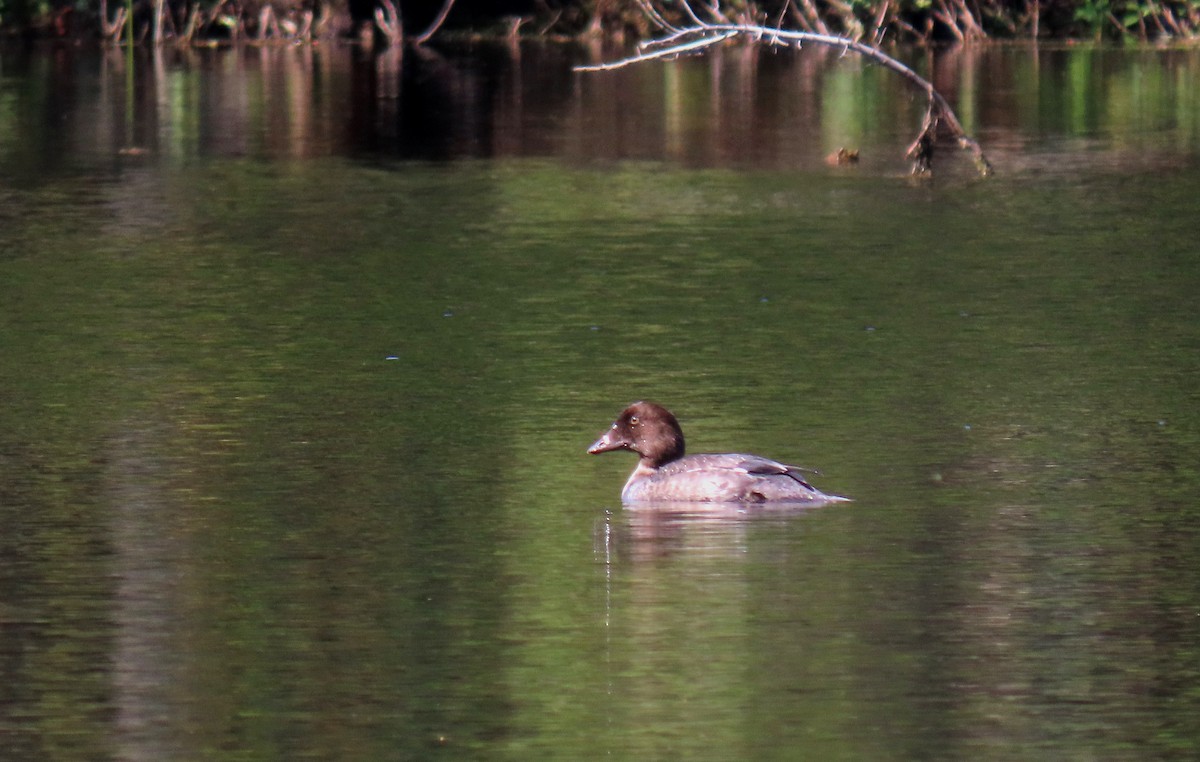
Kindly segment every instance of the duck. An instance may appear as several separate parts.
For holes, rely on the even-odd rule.
[[[627,406],[611,425],[586,451],[592,455],[627,449],[639,455],[639,460],[621,493],[623,503],[666,502],[714,503],[748,503],[783,502],[816,505],[846,501],[850,498],[822,493],[803,476],[807,469],[744,453],[715,453],[686,455],[683,432],[675,416],[659,403],[640,400]]]

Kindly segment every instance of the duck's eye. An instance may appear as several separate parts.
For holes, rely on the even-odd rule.
[[[635,426],[639,424],[639,420],[637,416],[632,416],[629,421],[631,425],[635,425]]]

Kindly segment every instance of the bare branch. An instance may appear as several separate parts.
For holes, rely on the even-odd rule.
[[[380,5],[375,8],[375,19],[377,27],[382,35],[387,39],[390,45],[399,46],[403,45],[403,26],[399,8],[390,0],[379,0]]]
[[[823,34],[828,34],[829,30],[816,8],[812,0],[800,0],[803,4],[802,12],[793,5],[793,16],[798,17],[807,30]]]
[[[914,163],[914,173],[926,173],[930,171],[934,147],[939,136],[944,134],[956,141],[960,148],[972,152],[978,172],[983,175],[991,174],[992,169],[979,144],[966,133],[950,106],[933,85],[906,65],[868,44],[847,38],[804,31],[795,31],[745,24],[703,24],[679,30],[661,39],[649,41],[638,54],[613,62],[575,67],[576,71],[589,72],[612,70],[647,61],[700,51],[737,36],[770,45],[789,45],[797,48],[809,43],[840,49],[844,52],[854,52],[899,75],[926,95],[928,103],[925,119],[916,139],[908,149],[907,155]]]
[[[155,0],[153,4],[153,15],[152,44],[159,45],[162,43],[163,35],[163,30],[164,0]]]
[[[201,11],[198,3],[191,6],[184,28],[180,34],[179,39],[179,45],[190,45],[197,30],[200,24]]]
[[[883,0],[876,15],[873,20],[872,27],[867,36],[873,45],[877,47],[882,43],[885,32],[886,18],[890,10],[890,0]]]
[[[114,45],[118,43],[126,21],[126,8],[123,6],[119,6],[111,22],[102,17],[101,22],[103,35],[110,43]]]
[[[657,26],[665,31],[672,32],[680,31],[679,29],[665,20],[649,0],[637,0],[638,4],[647,16]]]
[[[414,39],[416,44],[423,44],[431,38],[441,26],[444,22],[451,8],[454,4],[455,0],[445,0],[437,17],[431,23],[426,30]]]
[[[613,62],[575,67],[576,71],[587,72],[611,70],[621,68],[636,63],[666,57],[674,56],[703,49],[727,39],[737,36],[741,32],[735,31],[724,31],[692,41],[643,53]]]
[[[791,0],[785,0],[781,7],[775,21],[774,26],[778,28],[782,26],[783,20],[791,7]]]
[[[707,8],[708,11],[713,18],[717,19],[718,22],[727,24],[732,22],[731,20],[721,12],[720,5],[718,0],[711,0]]]
[[[699,27],[706,26],[706,23],[704,22],[697,16],[687,0],[680,0],[679,5],[683,8],[686,15],[693,24]]]

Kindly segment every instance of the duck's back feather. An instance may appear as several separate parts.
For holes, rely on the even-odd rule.
[[[738,453],[715,453],[688,456],[665,464],[659,468],[635,471],[622,493],[623,500],[632,501],[747,502],[783,501],[798,502],[829,502],[842,499],[822,493],[810,485],[804,478],[799,467],[786,465],[763,457]]]

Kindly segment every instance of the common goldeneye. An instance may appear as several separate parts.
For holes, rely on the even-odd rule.
[[[824,494],[808,483],[802,474],[803,469],[750,454],[734,453],[685,455],[683,433],[674,415],[654,402],[638,401],[626,408],[606,432],[587,449],[591,455],[625,448],[639,454],[640,460],[624,487],[621,496],[624,502],[648,502],[652,501],[735,503],[787,502],[814,504],[847,501],[848,498]]]

